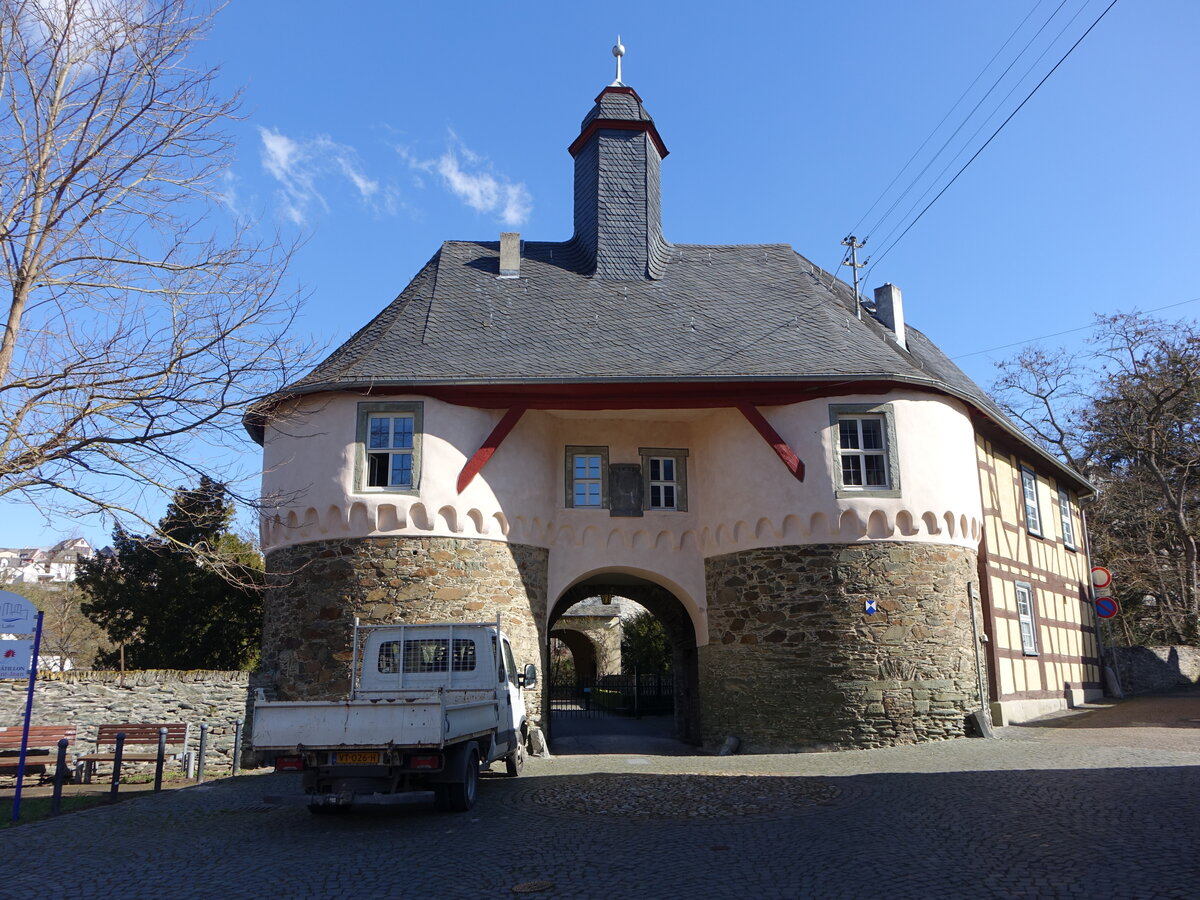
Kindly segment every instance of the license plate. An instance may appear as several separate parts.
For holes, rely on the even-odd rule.
[[[350,751],[335,753],[334,763],[345,765],[375,765],[379,763],[380,757],[379,752],[369,751]]]

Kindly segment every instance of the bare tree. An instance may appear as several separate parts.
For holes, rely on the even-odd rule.
[[[70,665],[84,669],[91,668],[98,653],[111,649],[102,629],[83,614],[81,607],[83,596],[76,585],[69,583],[38,584],[34,583],[6,584],[5,589],[26,597],[43,613],[43,625],[40,667],[60,672]]]
[[[1132,313],[1099,317],[1088,350],[1075,354],[1027,350],[1014,360],[1000,364],[1001,374],[994,387],[1001,405],[1038,440],[1099,486],[1099,495],[1089,514],[1095,559],[1113,568],[1119,587],[1130,634],[1146,641],[1200,641],[1200,352],[1200,332],[1193,322],[1164,322]]]
[[[307,354],[284,338],[296,304],[280,290],[291,249],[241,223],[221,204],[221,188],[233,145],[222,129],[235,111],[237,98],[218,95],[214,70],[193,68],[187,53],[204,34],[213,12],[195,13],[188,0],[0,0],[0,245],[6,314],[0,348],[0,497],[22,496],[44,511],[102,512],[154,528],[137,510],[142,491],[166,491],[205,472],[228,484],[229,471],[212,472],[224,443],[240,433],[240,415],[252,398],[281,386],[307,361]]]

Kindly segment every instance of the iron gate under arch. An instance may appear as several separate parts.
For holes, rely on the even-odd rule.
[[[570,676],[559,683],[552,681],[549,687],[549,701],[551,714],[556,717],[560,716],[594,718],[611,717],[637,717],[649,715],[668,715],[674,712],[674,679],[671,673],[607,675],[591,678]]]

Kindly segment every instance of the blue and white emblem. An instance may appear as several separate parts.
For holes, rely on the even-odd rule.
[[[874,599],[865,599],[865,613],[868,615],[874,615],[877,611],[877,601]]]

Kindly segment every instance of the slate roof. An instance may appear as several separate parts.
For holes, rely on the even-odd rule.
[[[907,351],[868,313],[857,319],[851,289],[784,244],[718,246],[671,243],[663,277],[657,280],[602,281],[583,274],[586,256],[574,242],[524,242],[519,278],[499,278],[499,242],[447,241],[392,303],[308,375],[266,400],[265,407],[285,396],[333,390],[421,386],[606,382],[677,382],[887,380],[923,386],[962,398],[1083,488],[1088,486],[1018,430],[981,388],[919,331],[907,325]],[[246,422],[257,439],[262,435],[252,412]]]
[[[852,290],[784,244],[718,246],[668,243],[661,232],[659,166],[664,150],[640,98],[630,87],[610,85],[597,97],[575,144],[575,237],[565,242],[523,242],[519,278],[499,277],[499,242],[447,241],[389,306],[305,377],[258,404],[246,416],[247,429],[261,443],[263,422],[273,403],[292,394],[391,387],[419,392],[423,386],[518,385],[612,382],[899,382],[948,393],[967,401],[1001,429],[1088,488],[1016,428],[990,398],[921,333],[907,326],[907,350],[897,346],[890,332],[868,314],[858,317]]]
[[[885,329],[868,316],[856,319],[851,291],[785,245],[670,245],[663,278],[620,281],[592,279],[579,270],[579,254],[574,243],[525,242],[519,279],[498,278],[499,242],[446,242],[400,296],[375,319],[291,389],[300,392],[368,385],[527,383],[538,381],[760,379],[893,376],[924,382],[944,380],[885,337]]]

